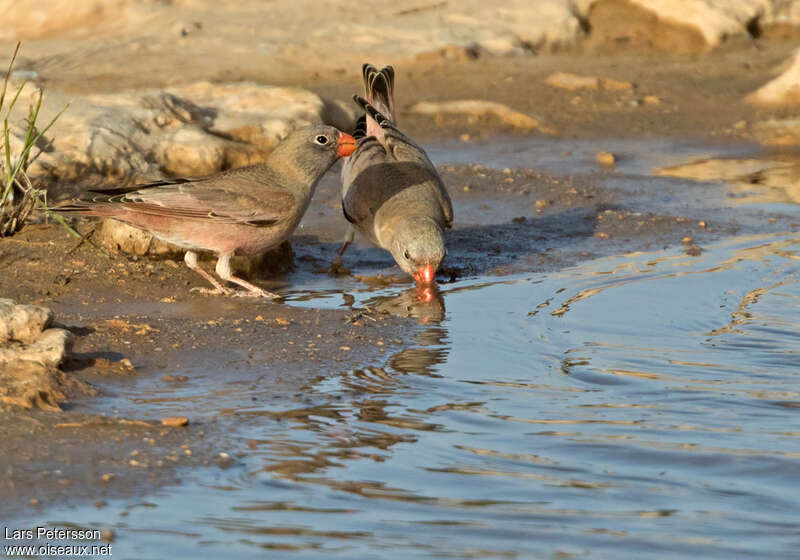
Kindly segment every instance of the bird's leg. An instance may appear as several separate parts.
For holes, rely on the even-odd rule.
[[[192,288],[192,291],[213,295],[219,295],[217,294],[227,295],[231,293],[231,290],[225,287],[215,278],[199,266],[198,261],[198,257],[196,253],[192,251],[187,251],[184,259],[187,267],[199,274],[214,286],[214,289],[202,288]]]
[[[331,272],[334,273],[341,271],[343,264],[342,258],[347,249],[354,241],[356,230],[352,224],[348,224],[348,228],[344,238],[344,243],[337,256],[332,262],[331,267]]]
[[[280,295],[267,291],[241,278],[234,276],[231,269],[230,260],[233,254],[227,254],[219,257],[215,269],[218,276],[225,280],[239,285],[247,289],[247,292],[238,291],[233,295],[240,296],[265,297],[274,299],[282,297]]]

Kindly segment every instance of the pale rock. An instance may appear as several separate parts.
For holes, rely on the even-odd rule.
[[[606,167],[613,167],[616,163],[616,157],[610,152],[601,151],[596,154],[596,162],[600,165]]]
[[[632,91],[634,86],[630,82],[608,78],[601,78],[590,76],[583,76],[565,72],[556,72],[546,78],[545,83],[551,86],[572,91],[582,89],[601,89],[611,91]]]
[[[455,101],[431,102],[420,102],[409,108],[409,112],[436,117],[443,115],[451,115],[473,119],[492,117],[497,119],[506,126],[521,130],[530,130],[537,129],[543,132],[552,132],[552,130],[542,126],[538,120],[530,116],[512,109],[506,105],[496,102],[480,100],[453,100]]]
[[[113,219],[104,219],[97,238],[100,245],[110,251],[140,256],[144,255],[181,258],[185,250],[165,242],[142,230]]]
[[[50,328],[43,331],[37,339],[26,345],[9,345],[0,347],[0,366],[21,361],[27,361],[36,362],[45,366],[56,367],[67,358],[72,347],[74,337],[68,330],[56,328]]]
[[[319,122],[334,122],[342,128],[352,127],[357,113],[345,105],[326,101],[311,92],[300,89],[261,85],[252,83],[220,84],[199,82],[165,90],[138,90],[112,94],[81,96],[71,99],[61,92],[46,92],[38,125],[48,122],[70,100],[70,105],[45,136],[51,147],[35,159],[28,172],[33,177],[49,176],[61,179],[77,179],[93,171],[115,181],[140,182],[163,178],[163,172],[179,175],[200,176],[226,168],[264,161],[273,148],[296,127]],[[24,132],[27,103],[19,103],[10,120],[12,152],[20,153]],[[37,97],[38,91],[27,86],[22,97],[26,102]]]
[[[612,91],[633,91],[633,84],[627,81],[613,79],[611,78],[601,78],[599,81],[601,89]]]
[[[67,358],[72,347],[73,337],[69,331],[58,328],[48,328],[53,319],[52,311],[39,306],[19,305],[8,299],[0,299],[0,402],[26,408],[36,407],[51,410],[61,410],[57,403],[65,398],[64,392],[68,386],[79,387],[85,392],[92,391],[87,385],[77,380],[70,380],[56,368]]]
[[[83,1],[69,0],[0,0],[0,11],[3,15],[3,25],[0,29],[0,40],[5,41],[27,40],[64,35],[78,37],[90,34],[105,34],[110,35],[123,29],[145,26],[155,14],[154,6],[147,6],[148,3],[131,0],[87,0]]]
[[[171,176],[185,176],[196,177],[210,174],[220,169],[224,161],[226,140],[209,134],[197,127],[182,127],[161,135],[161,139],[156,148],[156,157],[161,163],[162,169]]]
[[[771,146],[791,146],[800,145],[800,119],[796,118],[788,118],[786,119],[770,119],[757,123],[754,127],[754,134],[760,143]]]
[[[760,23],[764,26],[778,26],[796,29],[800,24],[800,0],[773,0],[772,10],[767,11]]]
[[[598,77],[580,76],[575,74],[564,72],[556,72],[546,78],[545,83],[550,86],[572,91],[580,89],[599,89],[600,85]]]
[[[589,42],[594,45],[627,43],[633,46],[646,46],[679,51],[702,51],[715,47],[729,37],[739,35],[746,35],[751,22],[772,13],[774,0],[577,0],[576,9],[584,14],[591,29]]]
[[[45,329],[49,327],[53,320],[53,314],[51,310],[40,306],[28,305],[18,305],[9,299],[0,299],[0,344],[13,341],[29,344],[37,339]]]
[[[581,24],[576,15],[571,2],[562,0],[538,0],[534,3],[527,0],[508,0],[501,3],[495,4],[480,2],[480,16],[483,21],[503,25],[518,38],[522,44],[530,47],[551,49],[573,43],[581,34]]]
[[[771,107],[788,106],[800,104],[800,50],[797,50],[789,61],[788,68],[783,71],[780,75],[746,97],[746,100],[751,103],[760,106]]]

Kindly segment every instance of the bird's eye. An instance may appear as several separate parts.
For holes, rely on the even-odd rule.
[[[328,144],[329,140],[326,136],[322,135],[319,135],[315,137],[315,142],[320,145],[323,146],[327,144]]]
[[[410,255],[408,250],[405,250],[404,252],[404,256],[406,259],[410,259]]]

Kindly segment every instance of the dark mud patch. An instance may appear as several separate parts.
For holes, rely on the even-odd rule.
[[[210,465],[213,451],[202,425],[184,429],[163,427],[159,423],[74,412],[53,412],[37,411],[27,412],[5,411],[0,413],[4,429],[4,476],[0,489],[4,516],[18,515],[27,508],[36,509],[63,503],[93,502],[101,509],[106,499],[139,496],[163,485],[180,481],[174,467]]]

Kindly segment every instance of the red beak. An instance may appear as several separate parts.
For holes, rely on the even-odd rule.
[[[418,285],[429,285],[434,283],[435,277],[435,270],[432,264],[427,264],[422,268],[418,270],[414,277],[415,280]]]
[[[354,137],[348,134],[344,133],[340,133],[338,144],[338,148],[337,153],[339,157],[343,157],[351,155],[355,151],[358,146],[358,144]]]

